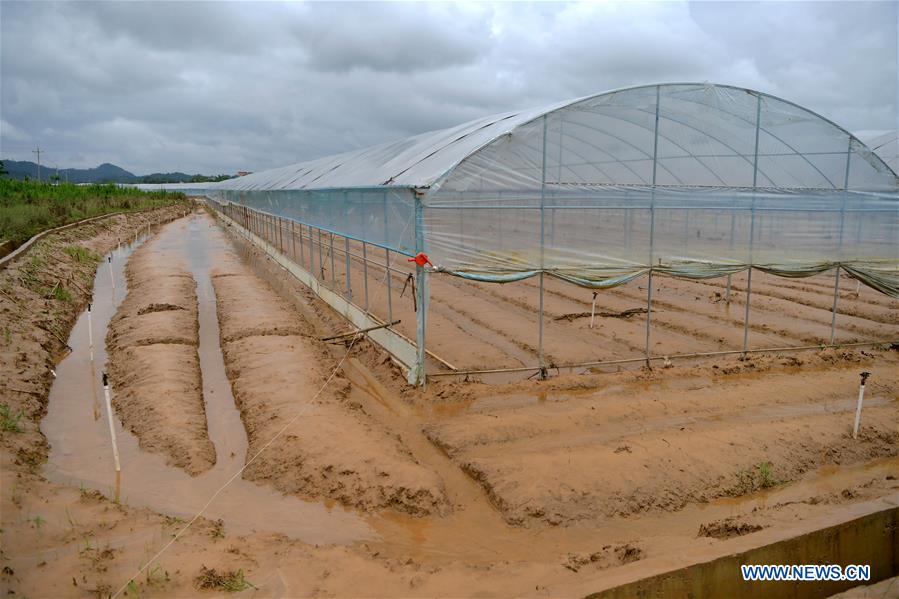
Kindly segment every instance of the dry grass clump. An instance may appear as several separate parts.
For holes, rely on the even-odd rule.
[[[242,569],[220,573],[213,568],[208,568],[202,565],[200,573],[195,580],[195,587],[200,590],[214,590],[230,592],[239,592],[251,587],[258,590],[258,588],[245,578],[245,575]]]

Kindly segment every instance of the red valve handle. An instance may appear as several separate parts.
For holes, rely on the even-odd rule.
[[[423,267],[427,264],[433,266],[433,265],[426,254],[421,252],[412,258],[407,259],[408,262],[415,262],[418,266]]]

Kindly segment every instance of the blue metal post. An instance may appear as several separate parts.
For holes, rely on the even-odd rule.
[[[423,266],[416,265],[416,277],[418,284],[416,289],[418,310],[416,316],[416,346],[417,352],[416,363],[409,373],[409,384],[424,386],[426,382],[425,360],[426,356],[425,339],[429,293],[427,271]],[[422,196],[416,193],[415,198],[415,253],[425,252]]]

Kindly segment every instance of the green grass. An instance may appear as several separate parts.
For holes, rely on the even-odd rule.
[[[71,293],[65,288],[61,285],[57,285],[53,290],[53,295],[56,300],[66,302],[70,302],[72,299]]]
[[[185,201],[184,193],[159,191],[148,192],[109,184],[75,185],[63,183],[56,185],[44,182],[22,181],[0,178],[0,240],[12,240],[17,246],[41,231],[84,219],[114,212],[138,211],[175,204]]]
[[[92,264],[100,261],[101,257],[99,254],[81,246],[76,246],[74,245],[65,247],[64,251],[78,263],[85,264]]]
[[[737,482],[733,489],[736,495],[742,495],[754,492],[761,489],[765,489],[777,486],[782,482],[774,475],[772,462],[761,462],[755,468],[747,470],[742,470],[737,473]]]
[[[18,433],[22,432],[20,422],[24,415],[22,412],[15,416],[14,417],[9,406],[5,404],[0,404],[0,430]]]
[[[763,488],[769,488],[780,484],[780,481],[774,476],[773,469],[771,462],[763,462],[758,465],[759,475],[759,485]]]

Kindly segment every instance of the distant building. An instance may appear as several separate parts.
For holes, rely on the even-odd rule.
[[[239,171],[235,174],[239,177],[242,177],[248,175],[253,173],[249,171]]]

